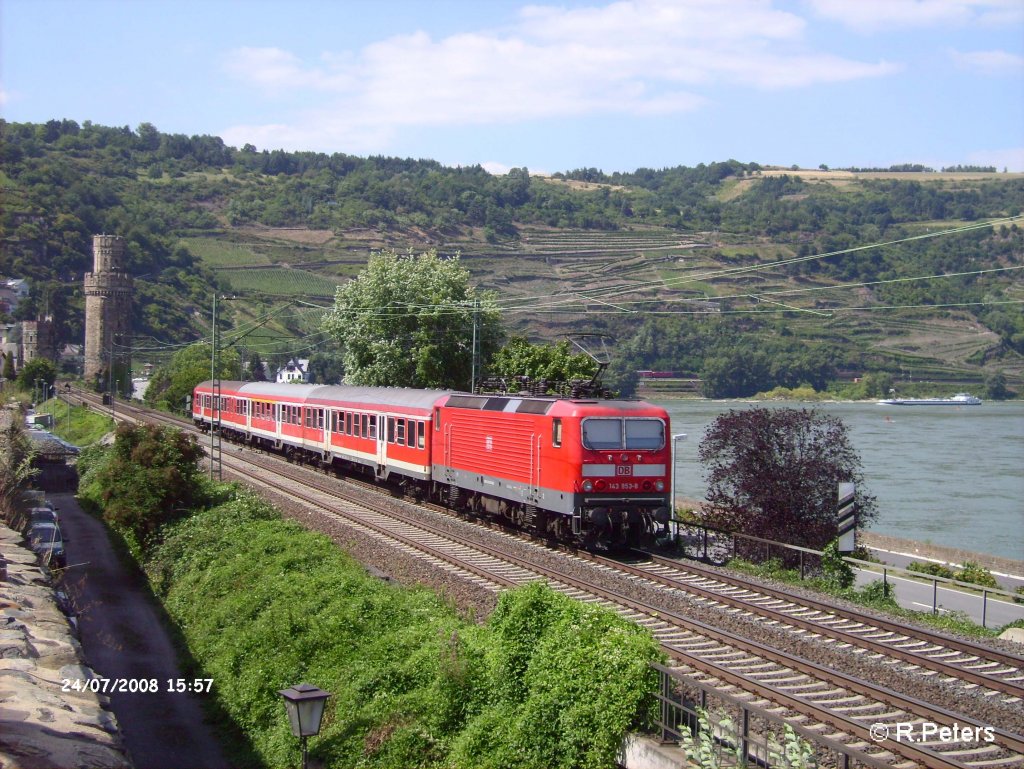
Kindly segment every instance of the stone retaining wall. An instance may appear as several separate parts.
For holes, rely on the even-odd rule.
[[[59,609],[48,574],[37,565],[35,554],[23,546],[21,534],[0,523],[0,555],[7,569],[0,567],[0,724],[0,767],[46,767],[50,769],[130,769],[132,765],[123,747],[116,717],[107,709],[105,696],[87,692],[62,691],[63,678],[84,681],[96,676],[83,662],[81,648],[66,617]]]

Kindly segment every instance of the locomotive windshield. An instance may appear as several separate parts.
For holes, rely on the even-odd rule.
[[[582,440],[585,448],[596,450],[657,450],[664,446],[664,424],[662,420],[649,418],[586,418],[582,424]]]

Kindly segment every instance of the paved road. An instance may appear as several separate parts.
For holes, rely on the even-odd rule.
[[[985,598],[982,594],[946,587],[940,582],[935,584],[905,577],[890,572],[885,579],[894,586],[897,602],[905,608],[916,611],[932,611],[933,605],[937,605],[939,613],[962,612],[975,622],[990,628],[998,628],[1012,621],[1024,618],[1024,604],[1019,604],[989,595]],[[855,569],[858,587],[881,578],[879,572]],[[898,558],[897,554],[878,552],[879,556],[887,563],[904,567],[912,558]],[[1020,578],[1001,574],[997,579],[1004,588],[1014,589],[1020,582]]]
[[[72,494],[50,494],[50,498],[59,509],[62,530],[67,540],[68,590],[79,609],[81,642],[88,661],[100,677],[135,681],[156,679],[159,693],[115,693],[110,695],[112,708],[120,724],[132,760],[137,769],[219,769],[228,767],[212,729],[204,720],[199,696],[168,691],[168,680],[183,678],[171,641],[160,620],[160,610],[154,605],[144,584],[118,560],[101,522],[83,512]]]
[[[938,562],[918,555],[912,555],[874,547],[867,547],[882,562],[905,568],[912,562],[923,563],[928,563],[929,561]],[[1018,586],[1024,586],[1024,568],[1017,574],[1008,574],[1001,572],[991,572],[1002,588],[1013,592]],[[950,566],[946,562],[939,562],[945,565]]]

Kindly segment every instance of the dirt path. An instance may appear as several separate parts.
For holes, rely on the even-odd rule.
[[[202,695],[169,692],[168,681],[183,678],[172,643],[160,619],[159,609],[151,602],[146,587],[119,561],[101,522],[83,512],[72,494],[54,494],[49,497],[59,509],[61,526],[66,538],[69,569],[67,587],[80,611],[80,634],[85,657],[100,677],[125,680],[134,688],[136,681],[146,686],[155,678],[157,693],[111,693],[111,706],[122,728],[125,743],[137,769],[218,769],[228,766],[212,729],[204,720],[201,704]]]

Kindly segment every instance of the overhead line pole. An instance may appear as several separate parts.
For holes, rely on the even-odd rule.
[[[217,339],[217,292],[215,291],[213,298],[211,336],[211,417],[210,444],[210,477],[212,481],[216,475],[218,480],[222,479],[220,421],[220,380],[218,376],[219,366],[219,355]]]
[[[211,390],[212,394],[211,413],[210,460],[210,479],[222,480],[222,439],[220,430],[221,410],[221,381],[219,375],[219,358],[220,354],[217,325],[217,307],[218,295],[216,291],[213,297],[212,314],[211,345]],[[233,346],[268,322],[275,313],[288,308],[294,304],[294,300],[288,302],[278,310],[268,314],[263,320],[248,331],[230,342],[225,349],[229,349]],[[226,300],[238,298],[234,296],[221,298]]]
[[[475,385],[477,378],[478,356],[478,334],[479,302],[475,298],[473,304],[472,329],[471,370],[471,378],[469,392],[471,393],[475,392]]]

